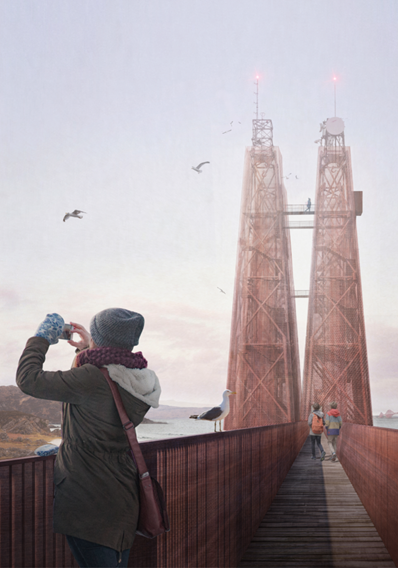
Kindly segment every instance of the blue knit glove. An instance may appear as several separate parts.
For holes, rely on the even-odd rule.
[[[58,343],[59,337],[62,333],[64,325],[64,320],[59,314],[53,313],[55,314],[48,314],[44,320],[39,326],[36,332],[35,336],[45,338],[49,343],[51,345]]]
[[[56,445],[49,443],[39,447],[34,450],[34,453],[39,456],[44,456],[53,455],[58,453],[59,447]]]

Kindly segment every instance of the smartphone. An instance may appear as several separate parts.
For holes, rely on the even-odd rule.
[[[59,337],[59,339],[68,340],[70,340],[72,337],[73,332],[74,328],[73,326],[69,324],[65,324],[63,328],[63,332],[62,333]]]

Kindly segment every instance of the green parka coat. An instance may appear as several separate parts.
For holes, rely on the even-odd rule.
[[[133,543],[137,526],[139,506],[137,472],[133,461],[128,454],[129,446],[107,381],[97,367],[87,364],[67,371],[47,372],[42,370],[49,344],[47,340],[39,337],[29,339],[19,362],[17,373],[17,384],[23,392],[33,397],[63,402],[63,440],[56,458],[54,473],[55,492],[54,513],[54,531],[80,538],[121,551],[131,547]],[[136,426],[140,423],[150,406],[118,386],[128,416]]]

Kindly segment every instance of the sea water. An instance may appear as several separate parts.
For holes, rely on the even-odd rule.
[[[388,418],[383,418],[373,417],[373,425],[376,427],[389,428],[394,429],[398,429],[398,417]]]
[[[182,419],[168,419],[163,421],[166,423],[140,424],[136,429],[137,439],[142,442],[146,441],[197,435],[214,432],[214,422],[199,420],[180,418]],[[219,427],[217,422],[217,432]]]
[[[136,428],[137,437],[140,442],[187,436],[197,435],[214,432],[214,422],[202,421],[190,419],[168,419],[163,421],[164,423],[155,422],[150,424],[141,424]],[[373,417],[373,425],[376,427],[398,429],[398,417],[389,419]],[[58,438],[50,442],[58,445],[62,440]],[[218,432],[218,423],[217,430]]]
[[[146,441],[197,435],[214,432],[214,422],[206,421],[200,421],[192,419],[168,419],[161,422],[155,422],[147,424],[140,424],[136,429],[136,433],[138,441],[142,442]],[[62,442],[61,438],[56,438],[49,443],[58,445]],[[60,428],[60,425],[56,424],[51,424],[50,429]],[[217,422],[217,432],[219,428],[219,426]]]

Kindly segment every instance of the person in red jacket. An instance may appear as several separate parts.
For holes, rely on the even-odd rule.
[[[325,424],[327,431],[327,437],[328,443],[332,456],[332,461],[336,461],[336,456],[337,438],[339,434],[340,430],[342,426],[342,419],[339,411],[337,408],[337,403],[333,401],[330,405],[332,410],[329,410],[325,417]]]

